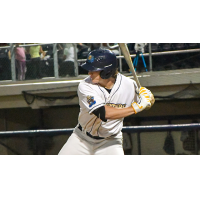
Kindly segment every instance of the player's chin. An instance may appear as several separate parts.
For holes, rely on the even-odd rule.
[[[98,84],[99,82],[99,80],[95,79],[93,79],[91,78],[93,84]]]
[[[98,84],[98,82],[96,81],[92,81],[93,84]]]

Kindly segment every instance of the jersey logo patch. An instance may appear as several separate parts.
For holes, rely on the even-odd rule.
[[[87,101],[89,105],[89,107],[90,107],[95,104],[96,104],[96,101],[95,101],[93,96],[87,96]]]

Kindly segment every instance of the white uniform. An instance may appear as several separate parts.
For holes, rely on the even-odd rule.
[[[124,154],[122,144],[122,136],[123,118],[119,119],[108,119],[107,122],[103,122],[103,121],[91,112],[102,106],[106,105],[119,108],[130,107],[132,102],[138,102],[138,95],[135,93],[136,87],[135,81],[130,79],[119,73],[118,74],[115,83],[110,93],[103,87],[97,84],[93,84],[90,76],[85,79],[79,84],[78,91],[79,100],[80,108],[79,118],[78,119],[79,123],[74,130],[74,131],[68,140],[59,153],[60,154],[68,154],[101,155],[107,155],[116,154],[120,155]],[[100,137],[103,139],[95,139],[91,136]]]

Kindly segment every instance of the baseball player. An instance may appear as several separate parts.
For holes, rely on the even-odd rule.
[[[99,48],[90,52],[88,55],[87,60],[81,67],[88,71],[89,76],[80,83],[78,87],[78,93],[80,109],[78,120],[78,124],[75,128],[72,134],[60,151],[58,155],[124,155],[122,143],[122,131],[124,117],[143,111],[147,106],[151,107],[153,103],[151,105],[150,93],[152,97],[151,91],[143,87],[137,89],[135,81],[130,79],[118,72],[117,67],[117,60],[115,54],[109,50]],[[135,92],[139,90],[139,94]]]

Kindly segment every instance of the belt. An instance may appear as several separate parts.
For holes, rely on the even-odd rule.
[[[105,139],[105,138],[91,135],[89,132],[86,132],[87,136],[91,137],[91,138],[99,140],[97,139]],[[82,132],[82,127],[79,123],[78,127]]]

